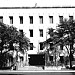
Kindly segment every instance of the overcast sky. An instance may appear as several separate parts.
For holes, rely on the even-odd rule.
[[[20,7],[25,6],[31,6],[31,7],[35,6],[36,2],[37,4],[37,6],[75,6],[75,0],[0,0],[0,7],[4,7],[8,6],[6,7],[12,6],[10,7],[15,6],[22,6]]]

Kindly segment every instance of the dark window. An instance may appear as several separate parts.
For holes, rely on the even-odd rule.
[[[60,45],[60,50],[63,50],[63,45]]]
[[[50,23],[53,23],[53,16],[49,16],[50,19]]]
[[[40,50],[43,50],[43,43],[40,43]]]
[[[39,16],[40,22],[40,24],[43,24],[43,16]]]
[[[24,59],[21,55],[20,57],[20,61],[23,61]]]
[[[43,37],[43,29],[41,29],[39,30],[40,34],[40,37]]]
[[[73,20],[73,16],[69,16],[69,19],[72,20]]]
[[[62,23],[63,21],[63,16],[59,16],[59,22]]]
[[[10,24],[13,24],[13,16],[9,16],[10,20]]]
[[[53,61],[53,56],[49,56],[50,61]]]
[[[20,24],[23,24],[23,16],[19,16],[20,20]]]
[[[13,42],[10,42],[9,47],[10,50],[14,50]]]
[[[30,37],[33,37],[33,30],[30,30]]]
[[[54,49],[53,44],[54,43],[50,42],[50,50],[53,50]]]
[[[33,43],[30,43],[30,50],[33,50]]]
[[[30,20],[30,24],[33,24],[33,16],[29,16]]]
[[[63,63],[64,63],[64,60],[63,56],[60,56],[60,62]]]
[[[0,16],[0,22],[4,23],[3,22],[3,16]]]
[[[22,35],[23,37],[23,30],[19,30],[21,36]]]

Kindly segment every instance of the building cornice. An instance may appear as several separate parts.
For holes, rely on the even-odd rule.
[[[53,6],[51,7],[0,7],[0,9],[43,9],[56,8],[75,8],[75,6]]]

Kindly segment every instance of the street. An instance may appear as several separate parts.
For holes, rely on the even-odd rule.
[[[67,71],[66,72],[62,71],[3,71],[1,72],[0,70],[0,75],[4,74],[5,75],[5,74],[8,75],[14,75],[12,74],[17,75],[75,75],[75,72],[71,72]]]

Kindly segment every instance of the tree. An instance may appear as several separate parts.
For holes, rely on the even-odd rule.
[[[63,34],[62,38],[62,42],[64,46],[66,46],[67,50],[69,51],[71,52],[69,53],[68,51],[69,55],[70,63],[70,68],[72,68],[72,57],[73,59],[72,49],[74,52],[74,46],[73,48],[75,36],[75,21],[71,19],[67,20],[65,19],[62,23],[58,25],[58,30],[57,30],[60,35],[59,29],[60,30],[61,30]],[[68,50],[67,46],[66,45],[69,45],[70,47],[70,49]]]
[[[56,56],[55,53],[56,51],[56,47],[54,47],[54,43],[56,39],[57,35],[56,37],[56,32],[53,30],[56,30],[52,28],[48,28],[48,32],[47,32],[50,37],[51,38],[45,39],[47,40],[43,42],[44,46],[44,48],[45,46],[47,50],[46,53],[48,59],[50,55],[49,52],[50,51],[51,51],[53,55],[54,54]],[[56,61],[56,57],[55,58],[55,63]],[[48,61],[47,59],[46,61]],[[46,34],[46,36],[47,36],[47,35]],[[48,48],[48,46],[49,46],[49,47]]]
[[[23,53],[25,52],[23,51],[27,49],[28,50],[30,40],[25,36],[24,31],[23,33],[23,37],[21,33],[20,35],[20,33],[17,29],[16,27],[7,25],[3,23],[0,22],[0,63],[3,63],[1,64],[0,65],[1,68],[4,64],[4,63],[8,62],[3,60],[8,59],[7,60],[9,59],[7,57],[8,55],[13,56],[11,55],[10,54],[10,51],[13,51],[14,47],[13,49],[13,42],[14,44],[16,40],[16,43],[20,43],[19,44],[21,43],[21,47],[20,45],[19,47],[23,48],[18,50],[21,51]],[[7,47],[7,50],[4,51],[4,45],[8,46]],[[4,56],[4,59],[3,58]]]
[[[69,56],[70,62],[70,68],[72,68],[72,62],[73,58],[72,60],[73,57],[73,53],[75,49],[73,46],[75,42],[75,21],[72,19],[66,20],[68,19],[65,19],[61,22],[63,23],[58,24],[57,28],[56,28],[54,32],[54,29],[50,28],[48,32],[48,33],[50,36],[50,38],[45,40],[47,41],[44,42],[45,47],[48,43],[49,45],[51,41],[53,44],[54,49],[58,47],[60,44],[62,51],[64,46],[65,46],[67,50]],[[49,48],[48,50],[50,50]],[[69,47],[70,47],[70,48],[69,49]],[[54,50],[53,49],[53,51],[54,51]],[[56,49],[56,51],[57,51],[57,50]]]

